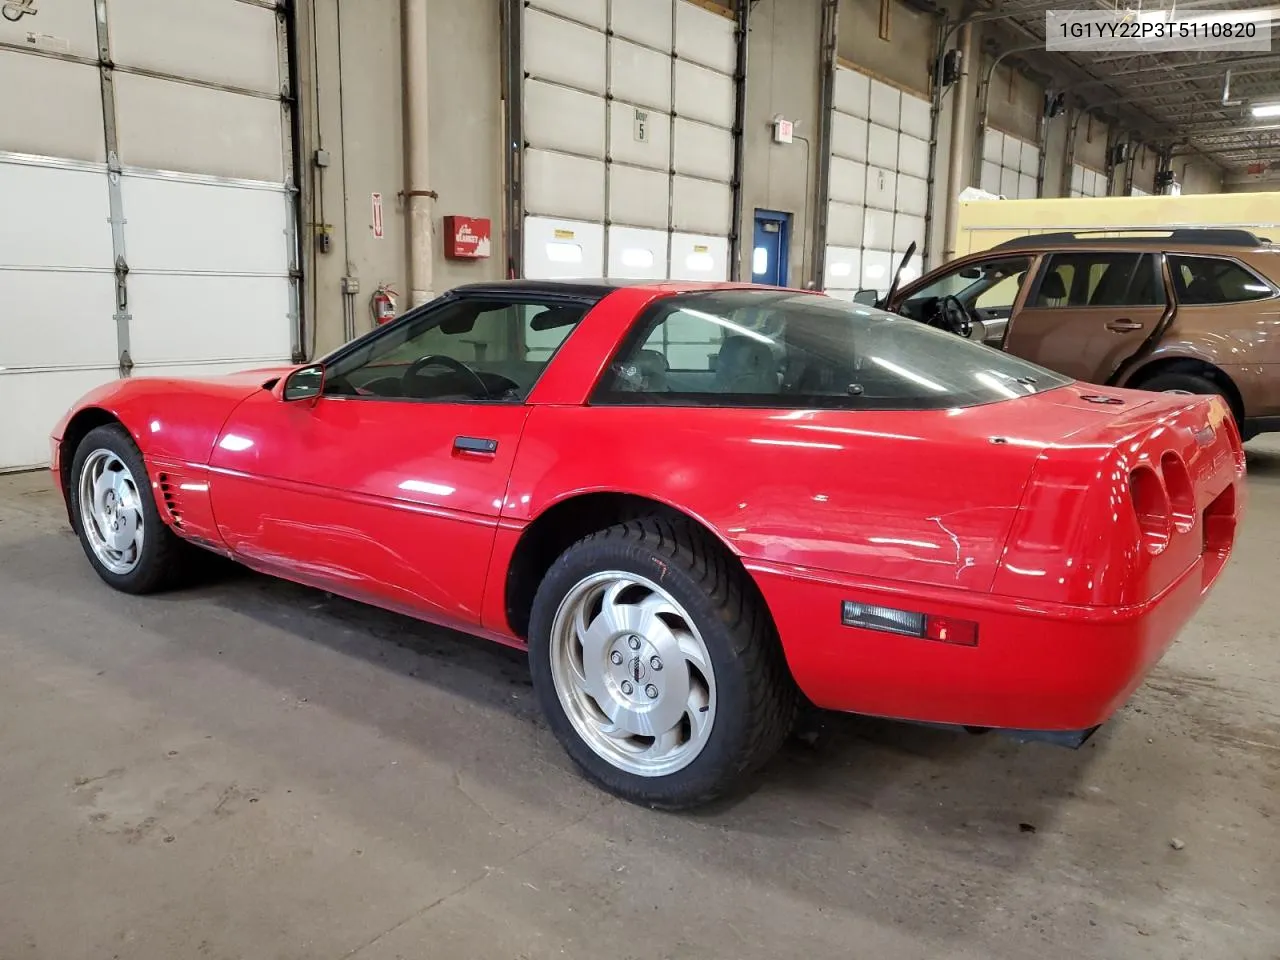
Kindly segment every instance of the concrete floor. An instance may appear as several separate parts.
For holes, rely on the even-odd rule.
[[[696,815],[653,814],[613,800],[581,782],[535,713],[525,664],[513,652],[242,572],[182,593],[139,600],[110,592],[90,571],[43,476],[0,477],[0,958],[323,958],[734,958],[1169,958],[1273,960],[1280,955],[1280,632],[1275,625],[1280,549],[1280,441],[1252,444],[1251,512],[1233,563],[1206,607],[1121,715],[1079,752],[845,717],[822,717],[816,734],[791,743],[750,796]]]

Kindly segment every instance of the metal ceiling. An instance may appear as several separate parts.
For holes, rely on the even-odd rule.
[[[1273,49],[1267,52],[1197,51],[1137,53],[1087,52],[1042,52],[1029,60],[1062,79],[1070,98],[1082,107],[1103,109],[1121,118],[1139,137],[1171,146],[1180,153],[1201,153],[1229,170],[1259,163],[1280,165],[1280,120],[1254,120],[1249,103],[1280,103],[1280,8],[1275,0],[1184,0],[1176,3],[1175,14],[1254,11],[1269,13],[1258,24],[1260,30],[1271,30]],[[1044,41],[1046,12],[1051,9],[1106,10],[1142,5],[1096,0],[1050,3],[1040,0],[1006,0],[981,19],[1001,19],[1023,40]],[[1223,103],[1229,71],[1229,102]]]

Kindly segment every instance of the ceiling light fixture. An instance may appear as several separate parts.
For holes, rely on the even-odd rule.
[[[1273,118],[1280,117],[1280,103],[1272,103],[1268,104],[1256,104],[1251,107],[1252,116],[1257,119]]]

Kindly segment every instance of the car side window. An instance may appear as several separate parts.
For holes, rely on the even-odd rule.
[[[1178,302],[1189,305],[1206,305],[1245,302],[1267,298],[1274,295],[1272,287],[1251,271],[1234,261],[1208,256],[1170,255],[1169,260]]]
[[[1145,253],[1103,252],[1088,253],[1070,252],[1049,255],[1031,305],[1040,308],[1066,308],[1140,306],[1159,306],[1165,303],[1164,291],[1158,277],[1154,256]]]
[[[589,309],[591,304],[535,299],[495,299],[467,297],[448,302],[415,317],[404,319],[327,366],[324,393],[329,396],[447,402],[481,401],[498,402],[523,402],[554,354]]]

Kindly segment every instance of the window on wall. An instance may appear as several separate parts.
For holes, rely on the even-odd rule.
[[[1036,181],[1040,171],[1040,150],[1036,145],[1009,134],[988,128],[982,139],[982,175],[979,185],[988,193],[996,193],[1011,200],[1030,200],[1037,196]]]
[[[1108,185],[1106,173],[1081,164],[1072,164],[1071,179],[1069,197],[1101,197],[1108,195]]]

